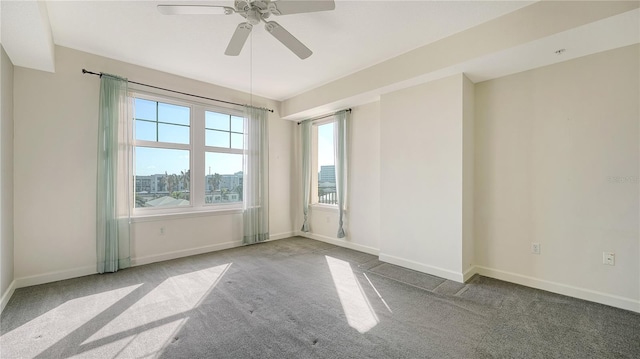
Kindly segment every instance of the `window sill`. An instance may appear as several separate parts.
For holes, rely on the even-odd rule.
[[[188,218],[203,217],[227,215],[242,214],[243,209],[239,207],[227,207],[223,208],[207,208],[199,210],[194,210],[178,212],[163,212],[157,213],[145,212],[147,213],[133,215],[131,219],[131,223],[147,222],[182,219]]]
[[[311,204],[309,208],[313,211],[317,211],[332,212],[337,213],[339,212],[338,207],[337,205],[314,204]]]

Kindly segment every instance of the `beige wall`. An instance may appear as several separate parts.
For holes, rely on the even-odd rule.
[[[640,204],[639,45],[633,45],[473,85],[460,75],[384,95],[380,102],[362,107],[366,117],[377,121],[361,123],[360,108],[354,108],[350,187],[371,190],[371,180],[379,188],[380,200],[371,203],[380,213],[361,217],[360,211],[367,207],[368,198],[349,198],[348,225],[357,218],[375,218],[361,227],[380,231],[376,241],[364,242],[368,247],[359,249],[380,254],[381,258],[414,269],[444,276],[448,273],[479,274],[640,312]],[[335,213],[312,209],[312,237],[323,239],[334,237]],[[616,266],[602,266],[602,251],[616,252]],[[541,255],[531,255],[531,242],[541,243]],[[353,247],[349,240],[341,242],[332,238],[331,243]],[[462,235],[462,246],[447,240]],[[368,142],[375,133],[379,136],[379,143]],[[462,202],[462,215],[454,208]],[[462,136],[462,146],[452,146]],[[462,113],[462,122],[451,121]]]
[[[381,220],[380,259],[389,262],[457,281],[463,281],[463,254],[463,164],[464,142],[464,86],[466,78],[461,74],[384,95],[381,99],[381,127],[380,174]],[[468,116],[467,123],[473,119]]]
[[[14,124],[13,115],[13,83],[14,67],[1,45],[0,46],[0,130],[0,237],[0,295],[2,299],[1,305],[3,309],[11,294],[11,285],[14,279],[14,239],[13,216],[13,131]]]
[[[639,181],[639,46],[635,45],[476,84],[476,152],[475,209],[476,263],[483,274],[622,307],[640,312]],[[615,267],[601,264],[604,251],[616,253]],[[541,243],[541,255],[530,254],[531,242]]]
[[[20,286],[76,276],[95,272],[95,217],[97,122],[99,79],[94,76],[81,74],[82,68],[116,74],[141,82],[240,103],[248,103],[248,94],[61,47],[56,47],[56,74],[15,67],[15,276]],[[164,216],[153,219],[136,219],[133,226],[132,255],[134,263],[144,263],[239,245],[242,236],[241,215],[233,212],[196,216]],[[276,109],[276,113],[270,115],[270,229],[272,237],[285,237],[292,235],[291,204],[291,160],[294,122],[280,120],[277,112],[278,104],[270,100],[254,97],[254,105]],[[159,227],[164,227],[164,235],[160,234]]]

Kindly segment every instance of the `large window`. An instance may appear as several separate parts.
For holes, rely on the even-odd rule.
[[[241,114],[228,109],[223,110],[203,105],[144,95],[134,95],[134,142],[135,207],[137,212],[144,213],[162,208],[171,212],[196,210],[200,210],[217,206],[239,207],[242,202],[244,127],[244,119]]]
[[[334,149],[334,122],[327,123],[322,123],[314,124],[312,128],[313,148],[313,152],[314,156],[312,160],[314,177],[312,175],[313,197],[313,203],[329,205],[337,205],[336,184],[335,162]]]

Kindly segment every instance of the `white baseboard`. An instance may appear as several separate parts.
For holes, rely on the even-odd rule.
[[[35,275],[17,278],[13,281],[8,289],[2,296],[2,310],[6,304],[15,290],[15,289],[79,277],[98,273],[95,266],[91,266],[51,272]],[[231,241],[228,242],[187,249],[140,257],[135,257],[131,259],[131,265],[136,266],[174,259],[216,251],[242,246],[242,241]],[[276,240],[290,237],[294,235],[293,231],[270,236],[269,240]]]
[[[270,234],[268,241],[283,239],[291,237],[297,235],[293,232],[283,232],[285,233],[274,234]]]
[[[15,289],[79,277],[98,273],[95,266],[91,266],[51,272],[35,275],[17,278],[12,282],[12,286],[2,295],[2,309],[6,304],[15,290]],[[217,244],[187,249],[140,257],[135,257],[131,259],[131,266],[137,266],[194,255],[232,248],[242,246],[242,241],[231,241]],[[285,238],[292,236],[292,233],[285,233],[274,236],[270,236],[270,240]]]
[[[136,266],[142,265],[179,258],[227,249],[242,246],[242,241],[231,241],[222,243],[209,245],[195,248],[186,249],[141,257],[132,258],[131,265]]]
[[[16,284],[16,288],[20,288],[48,283],[63,280],[90,275],[97,273],[96,266],[91,266],[89,267],[82,267],[64,270],[56,271],[35,275],[17,278],[15,280]]]
[[[429,274],[461,283],[464,282],[464,274],[462,273],[434,266],[428,265],[410,260],[386,254],[380,253],[379,258],[381,261],[400,266],[410,269]]]
[[[132,258],[132,266],[136,266],[185,257],[188,256],[195,255],[233,248],[242,246],[243,245],[242,241],[231,241],[222,243],[175,251],[142,257]],[[268,241],[272,241],[291,237],[295,234],[291,231],[282,233],[270,235]]]
[[[2,295],[0,303],[0,313],[2,312],[12,296],[15,291],[16,287],[16,282],[14,279],[10,284],[6,290]]]
[[[470,268],[466,270],[463,274],[463,280],[465,283],[470,279],[476,274],[477,274],[477,267],[475,266],[471,266]]]
[[[640,313],[640,300],[613,295],[584,288],[577,287],[569,285],[514,273],[481,266],[475,266],[476,272],[481,275],[509,282],[526,286],[551,292],[581,299],[623,309]]]
[[[338,246],[378,256],[379,252],[379,249],[372,247],[358,244],[347,241],[349,240],[339,239],[333,238],[321,235],[308,232],[296,232],[295,236],[296,235],[332,244]]]

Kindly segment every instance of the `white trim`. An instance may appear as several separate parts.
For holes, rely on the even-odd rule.
[[[169,220],[175,220],[187,218],[228,215],[242,214],[242,208],[218,208],[214,210],[208,208],[205,210],[193,210],[185,212],[147,214],[134,216],[131,217],[131,223],[162,221]]]
[[[168,252],[141,257],[132,258],[131,262],[132,266],[136,266],[148,264],[163,261],[185,257],[195,255],[242,246],[242,241],[232,241],[199,247]]]
[[[379,249],[372,247],[354,243],[348,241],[348,240],[333,238],[309,232],[297,232],[296,235],[311,239],[320,241],[332,244],[338,246],[370,254],[378,256],[379,252]]]
[[[314,203],[309,205],[309,209],[313,212],[316,211],[338,213],[339,209],[337,205],[332,205],[324,204]]]
[[[401,266],[410,269],[429,274],[443,278],[462,283],[464,282],[464,274],[460,272],[456,272],[451,270],[429,265],[398,257],[381,253],[379,256],[380,261],[386,262],[392,264]]]
[[[272,241],[276,240],[283,239],[295,236],[294,232],[283,232],[285,233],[274,234],[270,234],[269,237],[268,241]]]
[[[18,278],[13,281],[2,297],[2,310],[12,295],[15,289],[69,279],[95,274],[97,273],[95,266],[90,266],[51,272],[41,274]],[[222,243],[187,249],[141,257],[131,258],[131,267],[195,255],[243,246],[242,241],[231,241]],[[269,241],[287,238],[293,236],[293,232],[287,232],[270,236]]]
[[[465,283],[471,279],[476,273],[477,275],[477,268],[474,264],[474,266],[472,266],[463,273],[463,280]]]
[[[2,295],[0,303],[0,313],[3,313],[2,312],[12,296],[15,291],[16,287],[16,282],[14,279],[10,284],[7,289]]]
[[[551,292],[577,298],[640,313],[640,300],[618,296],[601,292],[537,278],[506,271],[480,266],[475,266],[477,273],[484,276],[526,286]]]
[[[243,246],[242,241],[231,241],[222,243],[187,249],[180,250],[142,257],[132,258],[132,266],[136,266],[185,257],[233,248]],[[267,241],[273,241],[291,237],[294,235],[292,231],[278,234],[271,235]]]
[[[95,274],[97,273],[97,269],[95,265],[93,266],[81,267],[57,271],[50,272],[18,278],[15,279],[16,284],[16,288],[20,288],[47,283],[80,277]]]

